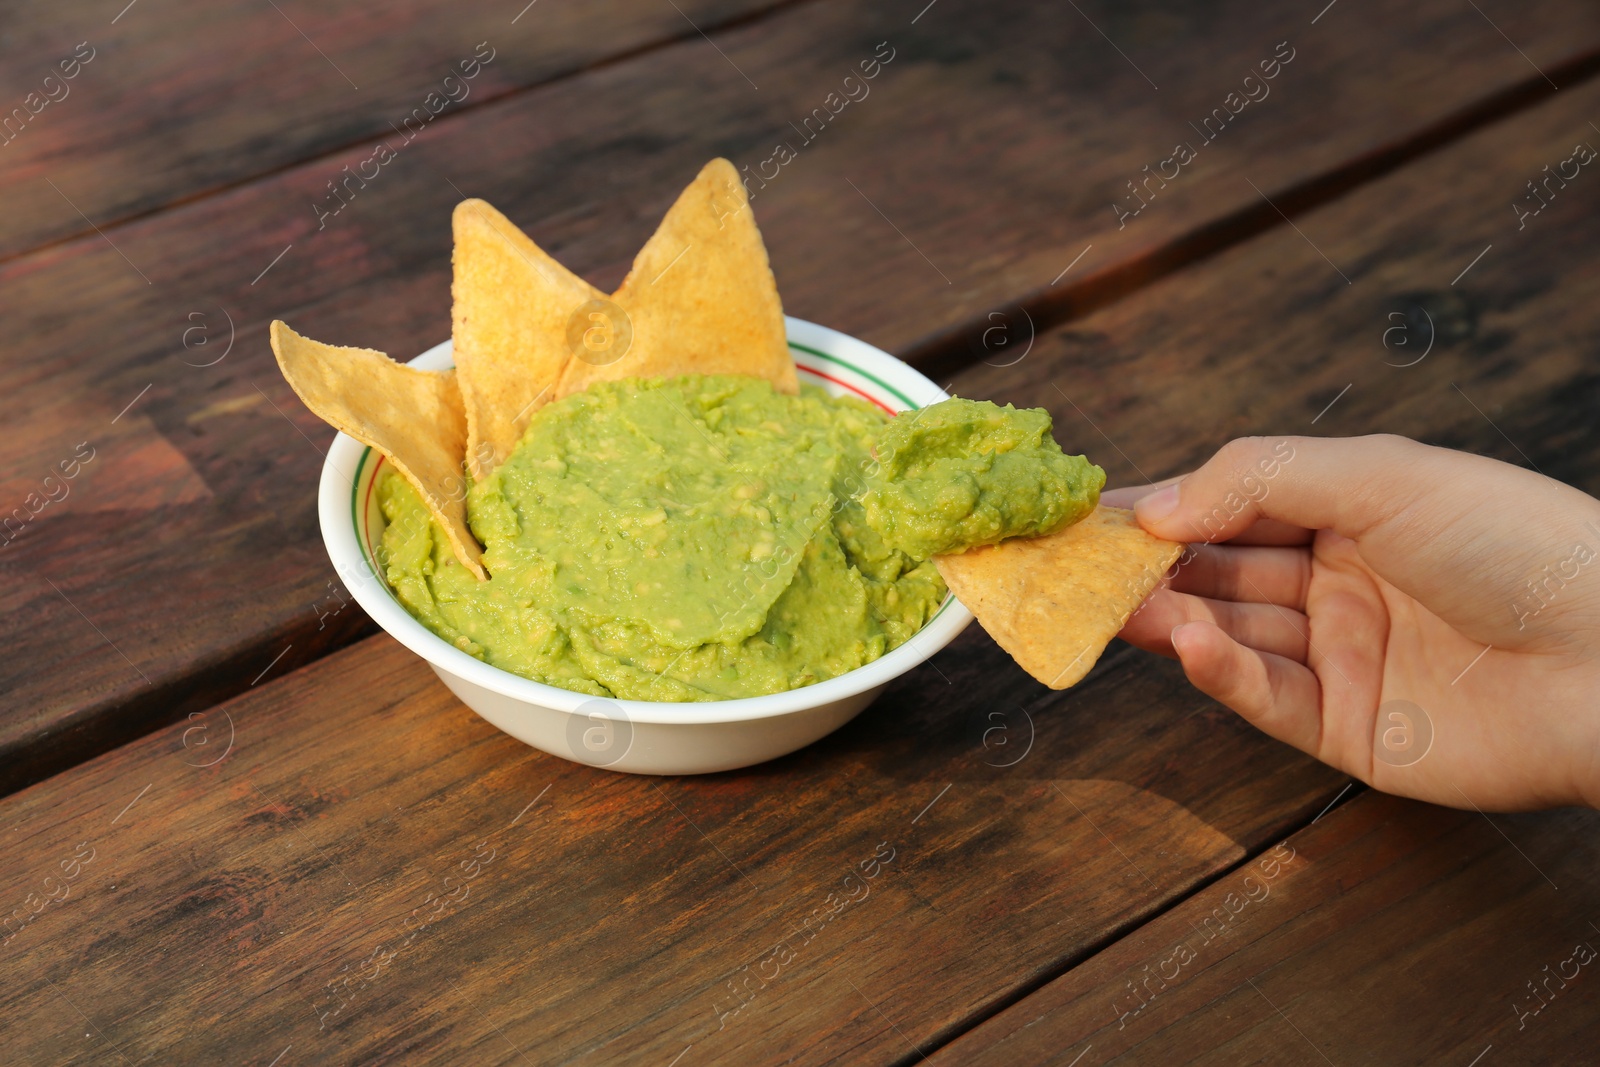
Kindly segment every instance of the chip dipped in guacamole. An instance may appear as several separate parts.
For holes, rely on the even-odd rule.
[[[1105,475],[1081,457],[1065,457],[1049,435],[1049,414],[956,399],[891,418],[867,403],[808,387],[790,396],[750,376],[682,376],[600,383],[537,411],[509,458],[469,490],[466,513],[490,576],[484,583],[456,561],[451,545],[407,480],[390,473],[378,488],[387,525],[379,557],[387,579],[409,611],[442,638],[489,663],[533,680],[596,695],[655,701],[716,700],[781,692],[841,675],[906,642],[935,614],[947,591],[929,556],[1057,529],[1092,512]]]

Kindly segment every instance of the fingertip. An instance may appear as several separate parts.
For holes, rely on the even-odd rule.
[[[1181,621],[1186,613],[1178,607],[1173,595],[1166,588],[1158,587],[1125,623],[1118,636],[1128,643],[1145,650],[1172,659],[1175,654],[1170,642],[1170,634],[1175,622]]]
[[[1109,505],[1128,509],[1132,509],[1139,500],[1151,495],[1168,486],[1181,482],[1186,475],[1178,475],[1148,484],[1124,486],[1116,488],[1103,489],[1100,494],[1100,501]]]
[[[1187,668],[1192,660],[1198,662],[1214,644],[1208,631],[1222,632],[1214,624],[1203,621],[1189,621],[1173,627],[1170,636],[1171,644]]]
[[[1183,623],[1173,628],[1170,640],[1189,680],[1199,689],[1249,718],[1250,714],[1241,704],[1239,691],[1245,650],[1217,625],[1208,621],[1196,620]]]
[[[1179,482],[1159,489],[1141,498],[1134,503],[1133,509],[1137,520],[1148,529],[1153,529],[1171,516],[1177,510],[1180,494]]]
[[[1154,491],[1151,486],[1134,486],[1112,489],[1104,489],[1099,493],[1098,502],[1103,505],[1128,509],[1132,509],[1138,501]]]

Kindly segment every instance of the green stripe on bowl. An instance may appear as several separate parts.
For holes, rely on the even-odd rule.
[[[351,511],[353,528],[358,544],[358,551],[378,584],[395,604],[402,606],[368,549],[368,544],[361,520],[361,510],[359,505],[362,476],[373,449],[369,446],[363,449],[352,483],[351,498]]]
[[[370,557],[363,532],[362,516],[358,512],[359,491],[365,466],[372,452],[370,445],[363,450],[358,466],[352,481],[351,498],[351,516],[358,543],[358,548],[371,569],[376,572],[375,562]]]
[[[905,394],[887,382],[841,358],[808,346],[789,340],[788,344],[791,348],[800,350],[830,362],[838,364],[871,381],[888,391],[913,410],[921,407]]]

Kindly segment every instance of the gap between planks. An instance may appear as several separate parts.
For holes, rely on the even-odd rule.
[[[1313,812],[1309,809],[1290,821],[1280,836],[1274,834],[1275,840],[1245,854],[1235,862],[1198,881],[1187,890],[1157,904],[1155,908],[1114,927],[1104,936],[1065,958],[1056,965],[1034,976],[937,1033],[912,1055],[905,1055],[889,1061],[887,1067],[914,1067],[986,1022],[1026,999],[1151,923],[1249,865],[1279,843],[1289,840],[1368,791],[1368,787],[1352,779],[1323,807]]]

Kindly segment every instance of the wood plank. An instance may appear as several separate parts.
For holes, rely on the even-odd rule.
[[[1600,937],[1593,920],[1600,904],[1593,882],[1600,814],[1575,810],[1488,818],[1367,792],[1040,990],[929,1057],[932,1064],[1106,1063],[1432,1063],[1479,1064],[1588,1062],[1600,1033],[1600,988],[1591,975]]]
[[[88,235],[124,220],[393,132],[409,117],[421,124],[587,68],[679,40],[701,40],[695,25],[711,31],[784,6],[771,0],[685,0],[677,6],[621,0],[501,10],[414,0],[335,12],[298,0],[246,5],[209,5],[177,0],[134,0],[120,14],[27,0],[7,6],[7,32],[0,39],[0,196],[9,208],[0,219],[0,261],[47,242]]]
[[[1587,297],[1597,275],[1592,251],[1600,237],[1595,205],[1600,186],[1586,168],[1539,213],[1521,228],[1513,204],[1535,204],[1527,184],[1586,144],[1600,148],[1600,136],[1588,118],[1600,104],[1600,87],[1574,89],[1295,221],[1295,225],[1229,251],[1088,317],[1044,333],[1026,356],[1008,367],[981,366],[957,380],[971,395],[1052,409],[1060,436],[1107,465],[1109,484],[1137,484],[1190,470],[1230,438],[1251,434],[1399,434],[1536,468],[1592,494],[1600,492],[1600,428],[1592,418],[1600,385],[1591,354],[1600,335],[1600,307]]]
[[[1524,59],[1476,13],[1436,0],[1406,10],[1336,8],[1314,27],[1237,1],[1202,16],[1176,4],[1135,19],[1109,7],[1084,10],[1163,85],[1156,92],[1091,28],[1029,4],[944,0],[922,18],[819,1],[719,36],[718,49],[694,40],[501,101],[428,129],[319,232],[311,210],[343,168],[368,156],[366,147],[0,266],[18,357],[0,368],[5,468],[38,478],[85,443],[98,451],[66,502],[45,506],[1,552],[0,635],[15,654],[1,662],[0,785],[17,786],[288,668],[362,631],[354,611],[326,617],[344,599],[323,559],[312,499],[327,429],[302,409],[277,375],[265,343],[265,323],[281,315],[315,336],[411,354],[448,334],[448,207],[463,193],[495,200],[554,252],[601,284],[615,284],[680,183],[717,151],[754,166],[885,40],[894,51],[865,100],[842,113],[755,200],[790,310],[897,349],[971,321],[986,329],[988,308],[1055,278],[1090,243],[1096,248],[1074,271],[1115,270],[1257,197],[1245,176],[1266,191],[1295,185],[1530,75]],[[1297,52],[1258,109],[1245,112],[1170,191],[1122,231],[1110,206],[1116,190],[1285,38]],[[1600,12],[1573,2],[1522,15],[1486,8],[1534,60],[1552,70],[1600,40]],[[20,481],[1,508],[29,501]]]
[[[1256,733],[1191,690],[1170,664],[1125,652],[1075,691],[1053,694],[1026,678],[974,628],[934,661],[900,680],[858,720],[803,752],[744,772],[676,780],[616,775],[541,754],[501,734],[456,702],[421,661],[382,634],[0,802],[8,862],[0,867],[0,899],[15,917],[0,948],[0,1005],[11,1025],[9,1054],[22,1062],[111,1057],[164,1062],[267,1061],[292,1045],[293,1062],[663,1062],[902,1063],[961,1030],[1066,961],[1117,935],[1312,817],[1339,786],[1338,776]],[[858,898],[823,921],[844,893]]]

